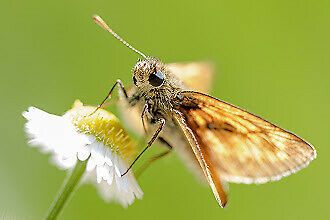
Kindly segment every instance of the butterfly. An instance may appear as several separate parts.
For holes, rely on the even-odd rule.
[[[228,200],[228,190],[227,183],[265,183],[271,181],[276,181],[305,167],[316,157],[316,151],[313,146],[298,136],[238,107],[206,94],[211,77],[211,68],[207,63],[175,64],[164,64],[157,58],[147,56],[130,45],[112,30],[98,15],[93,17],[95,22],[132,50],[143,57],[133,66],[132,73],[133,86],[126,90],[122,82],[118,79],[99,107],[101,107],[112,94],[115,87],[118,86],[122,98],[120,102],[122,112],[133,128],[141,133],[148,133],[152,131],[152,135],[146,146],[133,162],[128,170],[153,143],[157,141],[177,151],[196,173],[200,173],[210,186],[217,201],[221,207],[225,207]]]

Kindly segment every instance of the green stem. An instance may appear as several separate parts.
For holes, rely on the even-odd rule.
[[[56,198],[51,206],[49,211],[45,219],[50,220],[56,219],[60,213],[66,203],[74,191],[74,190],[80,181],[81,178],[85,171],[88,159],[84,161],[77,160],[77,162],[74,168],[70,174],[68,175],[61,188]]]

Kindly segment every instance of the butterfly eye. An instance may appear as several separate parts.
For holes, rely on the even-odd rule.
[[[150,75],[148,80],[151,85],[155,87],[158,87],[162,85],[164,81],[165,78],[163,73],[161,71],[157,71],[155,72]]]

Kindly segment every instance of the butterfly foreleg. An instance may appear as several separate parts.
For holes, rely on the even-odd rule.
[[[168,154],[172,152],[173,147],[166,141],[163,138],[159,137],[158,140],[159,141],[168,148],[167,149],[167,150],[158,154],[155,155],[147,160],[137,171],[135,175],[137,178],[141,176],[141,175],[153,162],[157,161],[162,158],[163,158],[168,155]]]
[[[131,164],[129,167],[121,176],[124,176],[132,167],[136,162],[142,155],[154,142],[157,138],[159,134],[162,130],[163,129],[165,124],[165,119],[163,118],[161,118],[156,121],[156,124],[158,124],[158,126],[156,130],[149,141],[148,142],[146,147],[140,153]]]
[[[121,80],[119,79],[118,78],[113,86],[112,86],[107,95],[103,100],[92,113],[91,115],[95,113],[98,109],[102,108],[104,104],[107,100],[111,98],[113,92],[116,86],[120,86],[118,88],[122,91],[125,98],[128,99],[128,96],[125,88]]]
[[[148,110],[148,104],[146,103],[143,108],[141,116],[141,119],[143,127],[145,134],[147,134],[147,131],[144,118],[145,115]]]

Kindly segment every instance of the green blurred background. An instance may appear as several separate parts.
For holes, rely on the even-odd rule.
[[[126,85],[132,80],[130,70],[138,57],[93,23],[91,17],[95,13],[100,14],[119,33],[128,41],[148,55],[157,56],[166,62],[209,60],[215,63],[217,71],[212,95],[250,110],[287,129],[291,130],[314,144],[320,156],[306,169],[278,182],[261,185],[231,185],[229,206],[225,209],[219,208],[209,188],[198,183],[175,154],[155,164],[139,178],[139,182],[145,193],[143,200],[137,201],[127,209],[115,204],[108,204],[102,201],[93,186],[85,185],[79,188],[59,219],[267,219],[330,219],[329,201],[330,193],[329,159],[330,59],[330,2],[326,0],[282,0],[264,1],[226,0],[200,1],[182,0],[152,1],[86,0],[82,1],[0,0],[0,68],[1,80],[0,90],[2,106],[0,112],[1,123],[0,184],[0,219],[39,219],[43,217],[65,177],[65,173],[50,164],[48,156],[28,147],[23,130],[24,120],[20,113],[32,105],[60,115],[68,109],[76,98],[90,104],[98,104],[117,78],[121,78]]]

